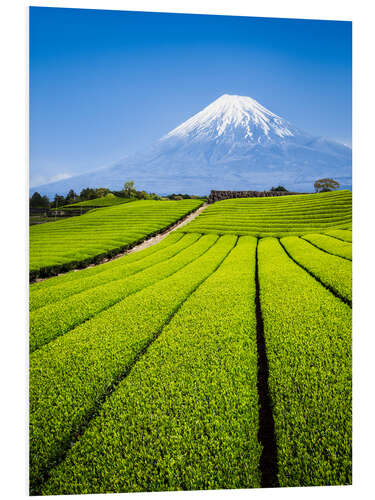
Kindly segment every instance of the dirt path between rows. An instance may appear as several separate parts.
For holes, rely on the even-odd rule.
[[[111,258],[105,258],[100,262],[95,264],[91,264],[85,267],[86,268],[95,267],[102,264],[122,257],[128,254],[136,252],[157,244],[165,238],[172,232],[182,227],[190,222],[194,219],[205,209],[208,204],[204,203],[201,207],[196,210],[167,230],[155,236],[150,238],[139,244],[130,249],[116,255]],[[33,282],[35,283],[49,279],[56,276],[51,276],[44,278],[38,278]],[[72,271],[76,272],[82,269],[74,269]],[[59,276],[67,273],[66,272],[57,274]]]

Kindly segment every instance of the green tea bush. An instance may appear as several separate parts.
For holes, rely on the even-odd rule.
[[[231,199],[213,203],[207,208],[194,220],[189,224],[180,229],[184,232],[199,232],[207,234],[231,234],[244,235],[249,234],[260,237],[270,236],[281,237],[287,235],[300,235],[313,232],[321,232],[331,228],[347,227],[351,223],[352,217],[352,199],[350,191],[341,191],[337,192],[306,195],[294,195],[279,197]]]
[[[32,491],[37,491],[46,473],[70,445],[75,436],[79,435],[81,427],[95,410],[101,398],[130,368],[142,351],[162,330],[176,311],[197,286],[214,272],[233,247],[237,237],[229,236],[218,239],[214,236],[205,236],[205,240],[210,241],[211,246],[194,261],[170,276],[130,296],[76,328],[34,352],[30,356],[30,395],[29,399],[30,411],[30,480]],[[203,237],[197,244],[204,242]]]
[[[326,253],[318,249],[303,239],[296,237],[283,237],[280,241],[289,254],[295,261],[306,269],[315,277],[334,292],[351,304],[352,296],[352,265],[351,261],[332,255]]]
[[[168,201],[164,202],[147,200],[104,208],[94,209],[83,215],[58,221],[53,224],[43,224],[30,227],[30,278],[43,277],[80,267],[84,267],[91,263],[121,252],[168,228],[203,204],[201,200]]]
[[[328,230],[330,231],[325,231],[325,234],[329,235],[346,242],[352,242],[352,231],[350,230]]]
[[[71,450],[66,460],[53,473],[43,492],[49,494],[96,493],[134,491],[150,491],[260,487],[259,461],[261,448],[257,440],[258,424],[257,363],[255,298],[255,238],[243,237],[218,269],[188,299],[126,378],[104,404],[97,418],[93,420],[84,435]],[[106,451],[99,454],[95,450]]]
[[[351,243],[348,243],[331,237],[327,235],[321,234],[305,234],[303,238],[323,250],[334,255],[342,257],[347,259],[352,260],[352,247]]]
[[[276,239],[266,238],[259,241],[259,270],[260,296],[269,369],[269,382],[275,425],[280,486],[305,486],[351,484],[351,309],[290,259]]]
[[[131,261],[124,256],[112,263],[117,265],[107,266],[105,270],[99,268],[99,272],[88,275],[81,274],[81,279],[62,282],[55,286],[36,290],[31,289],[29,301],[29,309],[32,311],[50,304],[55,304],[57,302],[80,292],[118,280],[122,280],[154,265],[172,257],[197,240],[199,236],[198,234],[190,233],[189,237],[186,235],[174,244],[166,247],[143,257],[144,258]]]
[[[58,287],[68,282],[79,280],[94,276],[102,272],[129,264],[150,256],[177,242],[183,235],[183,233],[173,232],[156,245],[153,245],[140,251],[130,253],[118,258],[96,266],[86,268],[81,270],[77,270],[58,276],[52,277],[42,281],[30,284],[30,294],[53,287]]]
[[[102,311],[112,306],[124,298],[169,276],[188,264],[205,252],[218,237],[205,235],[196,245],[191,245],[201,236],[196,234],[184,241],[187,248],[182,247],[175,257],[166,258],[162,261],[137,273],[134,277],[130,276],[100,285],[100,282],[94,287],[79,293],[71,295],[65,299],[33,311],[30,315],[30,348],[31,352],[77,326]],[[102,274],[97,278],[101,278]]]
[[[275,422],[278,480],[282,487],[351,484],[351,308],[351,195],[347,190],[342,192],[272,198],[226,200],[209,206],[200,216],[156,245],[97,266],[71,272],[30,286],[30,480],[32,494],[58,494],[260,487],[267,473],[264,454],[271,453],[262,437],[267,427],[264,418],[264,391],[256,343],[263,321],[269,376],[270,405],[266,404]],[[179,202],[153,202],[149,201],[98,209],[76,219],[82,222],[64,226],[56,221],[54,230],[32,234],[41,254],[33,256],[51,273],[87,265],[156,232],[197,207]],[[258,260],[254,235],[277,235],[281,240],[265,237],[258,241]],[[263,410],[259,409],[258,385]],[[255,281],[257,261],[259,288]]]

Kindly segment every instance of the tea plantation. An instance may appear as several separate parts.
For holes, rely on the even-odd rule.
[[[169,201],[146,201],[123,203],[110,207],[94,209],[83,215],[58,221],[53,224],[43,224],[30,227],[30,279],[49,276],[78,267],[84,267],[93,262],[98,262],[106,257],[110,257],[125,250],[171,226],[201,205],[203,201],[197,200]]]
[[[212,204],[183,231],[222,234],[251,235],[261,237],[270,236],[279,237],[287,235],[301,235],[314,232],[318,233],[338,229],[351,229],[352,215],[352,192],[344,190],[342,191],[302,195],[294,195],[270,198],[251,198],[223,200]]]
[[[227,200],[208,206],[198,217],[154,246],[97,266],[71,272],[30,285],[30,494],[75,494],[351,484],[351,229],[351,192],[342,192],[272,198]],[[71,243],[72,252],[92,255],[100,248],[113,248],[164,228],[199,206],[196,200],[173,202],[136,202],[102,209],[78,218],[73,225],[53,224],[62,228],[54,233],[40,233],[38,241],[46,241],[41,260],[69,258],[67,249],[59,254],[57,242]],[[89,234],[95,244],[89,245],[82,233]]]

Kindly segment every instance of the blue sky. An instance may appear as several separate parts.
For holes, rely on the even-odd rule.
[[[140,150],[184,121],[224,93],[250,96],[272,111],[312,134],[325,136],[351,145],[351,94],[352,90],[351,23],[346,22],[154,13],[30,7],[30,185],[37,185],[108,165],[130,153]]]

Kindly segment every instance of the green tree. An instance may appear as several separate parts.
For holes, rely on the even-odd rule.
[[[160,200],[162,199],[161,196],[155,193],[150,193],[149,195],[150,199],[155,200]]]
[[[326,178],[322,179],[316,180],[314,184],[315,192],[328,192],[334,190],[339,189],[340,185],[340,183],[330,178]]]
[[[123,191],[126,197],[129,198],[135,196],[136,192],[136,190],[134,186],[134,181],[130,180],[132,181],[126,181],[124,184]]]
[[[65,206],[65,197],[57,194],[56,193],[53,202],[53,208],[58,208],[63,206],[64,204]]]
[[[98,198],[106,196],[110,191],[108,188],[105,188],[101,187],[103,188],[98,188],[95,190],[96,194],[96,198],[97,196]]]
[[[78,197],[78,196],[72,188],[68,193],[65,200],[67,204],[70,204],[75,202]]]
[[[30,199],[30,208],[43,208],[43,199],[39,192],[35,192]]]
[[[276,187],[272,187],[271,190],[272,191],[287,192],[288,190],[283,186],[280,185]]]
[[[96,191],[93,189],[88,187],[86,188],[81,190],[80,195],[80,200],[83,201],[87,200],[94,199],[98,196],[96,196]]]
[[[135,197],[139,199],[149,199],[149,196],[147,192],[143,190],[144,191],[135,191]]]
[[[49,196],[44,195],[42,198],[43,208],[45,208],[49,209],[50,207],[50,201],[48,197]]]

